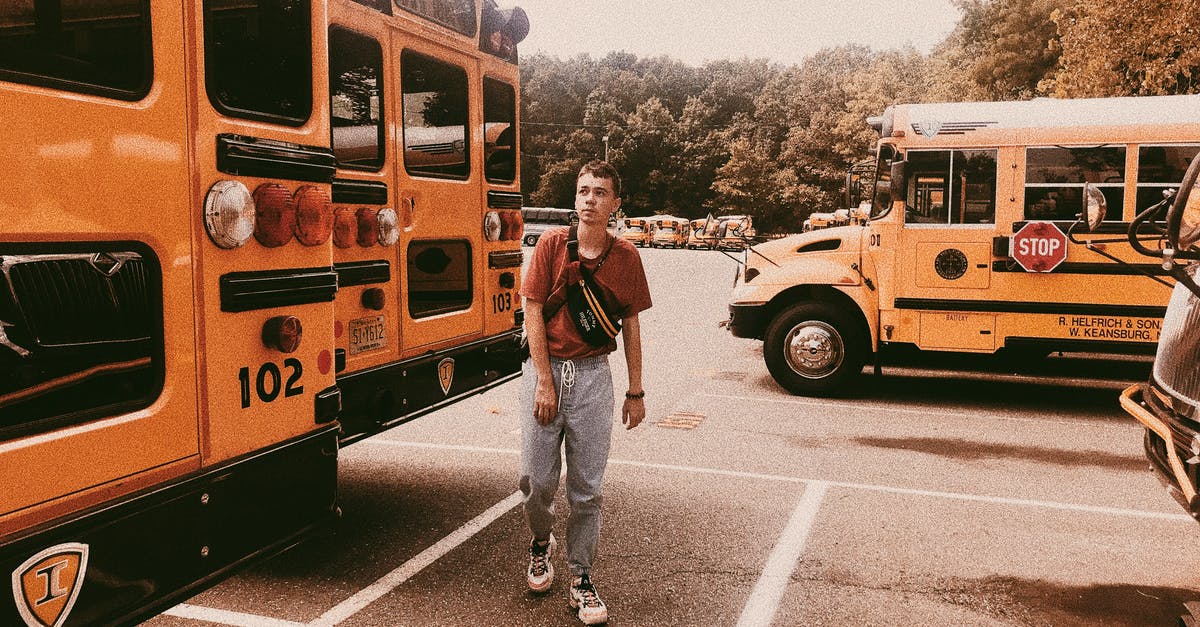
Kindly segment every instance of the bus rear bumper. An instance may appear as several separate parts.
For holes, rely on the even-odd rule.
[[[749,304],[735,304],[729,304],[730,318],[726,325],[733,336],[742,338],[761,339],[766,325],[766,305],[761,303]]]
[[[339,376],[338,385],[342,394],[342,444],[346,445],[490,389],[518,377],[521,367],[518,345],[520,327],[511,331],[446,350],[429,353],[410,359]]]
[[[188,476],[176,482],[137,493],[0,540],[0,570],[12,574],[38,553],[74,550],[86,554],[86,569],[69,616],[68,624],[107,625],[132,624],[152,616],[196,594],[250,563],[280,552],[314,534],[331,530],[337,518],[337,427],[331,425],[307,435]],[[23,624],[13,593],[0,595],[0,625]]]

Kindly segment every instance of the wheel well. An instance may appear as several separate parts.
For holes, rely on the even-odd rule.
[[[868,354],[873,343],[870,337],[870,328],[860,306],[849,296],[838,290],[826,285],[799,285],[788,288],[776,295],[766,306],[763,319],[764,325],[759,334],[765,336],[767,325],[783,310],[792,305],[802,302],[825,302],[844,310],[852,313],[852,317],[858,324],[859,330],[867,340]]]

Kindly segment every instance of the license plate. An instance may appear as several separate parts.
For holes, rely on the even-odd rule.
[[[384,316],[369,317],[351,320],[349,326],[349,353],[352,355],[367,351],[386,347],[387,342],[385,332]]]

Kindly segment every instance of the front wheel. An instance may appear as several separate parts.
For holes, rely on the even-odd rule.
[[[805,302],[790,306],[776,315],[768,326],[764,338],[764,356],[768,369],[777,382],[794,395],[821,396],[842,391],[861,371],[866,361],[869,346],[866,335],[851,314],[831,304],[822,302]]]

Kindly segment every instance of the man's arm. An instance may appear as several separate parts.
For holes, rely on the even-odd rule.
[[[639,319],[637,313],[623,319],[622,334],[628,373],[629,385],[626,398],[622,408],[622,421],[626,426],[627,430],[637,427],[645,417],[644,391],[642,383],[642,351],[640,333]],[[638,397],[631,400],[630,395]]]
[[[537,381],[534,400],[534,416],[540,426],[550,424],[557,415],[557,397],[549,358],[546,328],[543,316],[544,303],[539,303],[526,299],[524,303],[525,317],[524,321],[530,356],[537,374]]]

